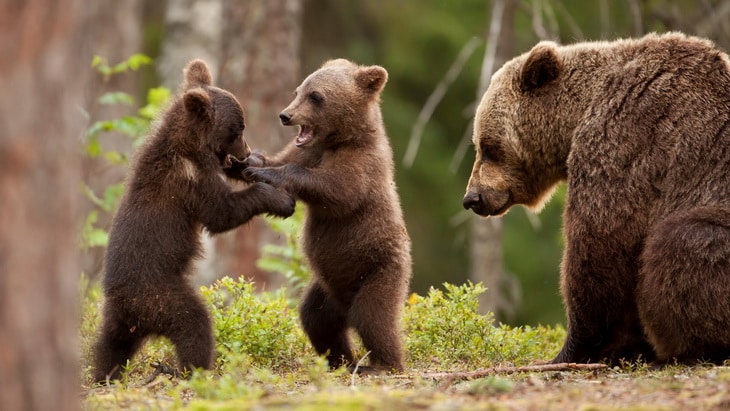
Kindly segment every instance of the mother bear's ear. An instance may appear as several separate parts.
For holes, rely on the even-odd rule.
[[[525,92],[529,92],[539,89],[552,83],[559,77],[562,70],[562,61],[558,53],[557,44],[550,41],[544,41],[537,44],[529,53],[525,61],[520,69],[518,86],[520,91]]]

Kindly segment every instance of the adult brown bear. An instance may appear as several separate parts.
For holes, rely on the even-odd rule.
[[[561,288],[568,319],[568,336],[555,362],[616,362],[622,358],[680,362],[721,361],[730,357],[730,62],[727,55],[706,40],[673,33],[609,42],[590,42],[564,46],[542,41],[529,52],[510,61],[495,74],[477,110],[473,140],[477,156],[462,205],[482,216],[501,215],[516,203],[539,209],[559,181],[566,180],[568,189],[564,218],[565,249],[562,264]]]

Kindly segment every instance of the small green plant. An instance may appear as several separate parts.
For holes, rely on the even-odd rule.
[[[291,300],[287,298],[285,289],[257,294],[253,283],[242,278],[235,280],[228,277],[224,277],[211,286],[201,288],[202,295],[210,303],[214,324],[218,355],[218,367],[222,370],[229,369],[228,363],[238,356],[246,356],[252,366],[284,370],[296,368],[298,359],[303,356],[312,355],[307,339],[298,323],[298,316]]]
[[[116,91],[105,91],[113,77],[137,70],[143,66],[151,64],[152,60],[147,55],[135,54],[115,65],[111,65],[103,57],[95,56],[92,61],[92,66],[102,77],[102,87],[95,104],[87,114],[92,123],[86,131],[84,146],[85,155],[93,159],[102,158],[107,167],[123,167],[127,166],[133,150],[140,145],[157,115],[169,100],[170,90],[163,87],[151,88],[147,93],[145,104],[137,109],[135,114],[107,120],[95,120],[98,106],[125,106],[132,107],[136,105],[135,98],[126,92]],[[97,207],[89,212],[82,226],[81,235],[81,247],[85,250],[91,247],[104,247],[108,241],[108,232],[98,226],[101,213],[112,214],[123,192],[123,184],[121,180],[107,185],[100,194],[87,184],[82,185],[82,190],[86,197]],[[105,149],[102,141],[120,135],[131,141],[128,152],[114,149]]]
[[[487,289],[482,285],[469,283],[461,285],[444,284],[444,291],[432,287],[427,296],[412,295],[409,299],[404,315],[407,349],[414,367],[421,368],[441,367],[471,369],[506,364],[524,365],[536,360],[543,360],[557,353],[564,336],[563,328],[529,327],[512,327],[505,325],[494,326],[494,318],[492,312],[484,315],[478,313],[478,296]]]

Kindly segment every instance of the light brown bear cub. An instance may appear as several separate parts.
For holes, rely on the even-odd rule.
[[[591,362],[641,358],[662,363],[675,360],[688,363],[705,360],[718,362],[730,357],[730,62],[727,55],[705,40],[673,33],[626,40],[559,46],[551,42],[538,43],[531,51],[505,64],[495,75],[476,112],[474,138],[476,159],[463,204],[481,216],[501,215],[515,203],[539,208],[558,181],[567,180],[568,194],[564,217],[565,249],[562,264],[562,292],[568,320],[568,333],[564,346],[553,362]]]
[[[347,329],[356,330],[369,354],[370,367],[381,370],[404,370],[404,355],[401,340],[401,313],[408,291],[411,272],[410,240],[407,233],[394,180],[393,154],[381,119],[380,94],[387,80],[387,71],[379,66],[359,66],[347,60],[331,60],[306,78],[296,90],[294,101],[279,115],[283,125],[299,126],[299,132],[294,141],[271,160],[252,154],[245,173],[250,179],[271,184],[290,193],[308,205],[302,236],[303,249],[314,274],[300,307],[302,325],[316,351],[327,356],[330,366],[353,365],[354,359]]]

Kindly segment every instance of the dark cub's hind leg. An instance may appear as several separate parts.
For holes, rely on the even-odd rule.
[[[129,326],[112,313],[116,310],[107,306],[105,313],[100,335],[94,347],[94,367],[93,380],[97,383],[119,379],[121,376],[122,367],[126,365],[127,361],[137,352],[144,340],[145,336],[142,331],[133,326]]]
[[[197,294],[188,285],[181,285],[179,289],[169,294],[169,301],[165,302],[165,312],[160,314],[157,333],[168,338],[175,347],[181,371],[185,373],[198,368],[207,369],[213,369],[215,357],[215,343],[210,316],[206,307]]]
[[[347,321],[346,314],[341,305],[329,297],[317,280],[313,280],[306,292],[300,307],[300,316],[303,328],[310,340],[316,352],[320,355],[327,353],[327,359],[331,368],[337,368],[346,364],[352,364],[353,356],[347,332]]]

